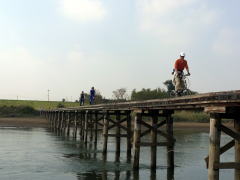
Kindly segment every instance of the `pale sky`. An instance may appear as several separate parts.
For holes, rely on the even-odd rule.
[[[133,89],[164,87],[162,83],[167,80],[172,78],[171,73],[174,61],[178,58],[180,52],[184,51],[190,67],[191,77],[191,89],[200,92],[235,90],[240,89],[239,77],[240,57],[240,21],[239,0],[137,0],[43,0],[39,1],[33,0],[0,0],[0,63],[1,67],[0,76],[1,87],[0,94],[0,99],[28,99],[47,100],[47,90],[50,89],[50,100],[60,100],[64,98],[71,100],[78,99],[79,93],[83,90],[87,92],[93,85],[105,97],[112,98],[112,91],[121,88],[127,88],[129,95]]]

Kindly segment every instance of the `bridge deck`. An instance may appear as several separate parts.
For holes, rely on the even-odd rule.
[[[187,96],[174,98],[158,99],[153,100],[137,101],[126,102],[120,103],[98,104],[99,105],[84,106],[68,108],[63,108],[60,110],[126,110],[143,109],[147,110],[150,109],[157,109],[161,110],[168,109],[178,110],[195,109],[195,110],[213,106],[232,107],[240,106],[240,90],[236,91],[230,91],[222,92],[208,93],[196,95]]]

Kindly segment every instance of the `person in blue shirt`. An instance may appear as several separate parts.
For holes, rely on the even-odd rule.
[[[81,94],[80,93],[80,98],[79,103],[80,101],[80,106],[83,106],[85,101],[85,95],[83,90]]]
[[[94,104],[95,96],[95,90],[93,86],[90,91],[90,105]]]

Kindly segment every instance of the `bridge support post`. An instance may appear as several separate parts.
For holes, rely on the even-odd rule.
[[[63,122],[62,130],[62,134],[65,136],[67,124],[67,120],[68,112],[66,112],[65,114],[64,112],[64,117],[62,122]]]
[[[174,142],[173,142],[169,140],[168,139],[167,146],[167,164],[168,168],[174,168]],[[167,135],[173,137],[173,119],[171,115],[172,114],[168,114],[166,118],[166,129]]]
[[[59,131],[61,133],[63,129],[64,120],[65,112],[63,110],[62,113],[60,124]]]
[[[90,128],[90,142],[94,141],[93,140],[93,132],[94,124],[92,111],[90,112],[89,113],[89,118],[90,124],[89,122]]]
[[[77,128],[78,113],[76,110],[74,113],[74,124],[73,137],[74,138],[76,139],[77,137],[77,130],[78,126]]]
[[[51,125],[52,114],[51,110],[49,113],[48,120],[47,118],[48,123],[50,123]]]
[[[132,127],[131,122],[131,112],[129,111],[125,113],[127,113],[127,162],[131,162],[131,152],[132,142],[131,144],[132,136],[132,130],[131,125]]]
[[[59,126],[58,127],[60,120],[60,111],[58,111],[57,114],[57,118],[55,122],[54,131],[56,132],[57,131]]]
[[[142,114],[140,112],[136,112],[134,123],[134,128],[133,145],[133,154],[134,152],[133,159],[133,169],[138,170],[139,168],[140,149],[141,133],[141,128]]]
[[[151,130],[151,144],[152,142],[151,147],[151,164],[150,166],[152,170],[155,169],[156,169],[157,155],[157,130],[156,126],[158,121],[158,110],[154,110],[156,111],[151,111],[152,123],[153,124],[151,124],[153,128]]]
[[[94,139],[94,147],[96,148],[97,147],[98,133],[98,113],[96,110],[95,114],[94,125],[94,132],[95,130]]]
[[[85,126],[84,127],[84,143],[87,144],[88,138],[88,111],[86,111],[84,115],[85,118],[84,119]]]
[[[217,164],[219,164],[220,160],[220,141],[221,131],[219,127],[221,124],[221,118],[219,114],[215,113],[211,113],[210,116],[210,131],[209,138],[210,142],[209,147],[209,154],[208,173],[208,180],[219,180],[219,168],[214,166]]]
[[[107,151],[108,135],[108,130],[109,122],[108,118],[109,118],[108,112],[105,112],[104,115],[104,120],[103,135],[103,160],[106,161],[107,155]]]
[[[54,111],[53,114],[53,118],[51,124],[51,130],[55,129],[54,128],[54,126],[56,118],[56,111]]]
[[[83,142],[84,138],[84,133],[83,128],[84,130],[84,125],[83,112],[81,111],[79,115],[80,116],[79,119],[79,132],[80,140],[82,140]]]
[[[115,161],[118,162],[119,162],[120,158],[120,150],[121,136],[120,138],[121,132],[120,128],[119,124],[120,125],[121,116],[120,112],[121,113],[120,111],[116,111],[116,125],[117,123],[116,130],[116,144],[115,157]]]
[[[71,135],[70,134],[71,120],[71,112],[68,112],[67,117],[67,136]]]
[[[235,163],[240,163],[240,140],[235,139]],[[236,132],[240,134],[240,117],[238,117],[234,119],[234,127],[236,131]],[[240,180],[240,169],[235,168],[235,180]]]

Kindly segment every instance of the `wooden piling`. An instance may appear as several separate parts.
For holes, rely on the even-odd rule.
[[[60,133],[63,129],[64,119],[64,113],[66,112],[62,111],[61,121],[60,124],[60,129],[59,127]]]
[[[167,168],[167,180],[174,180],[174,167],[169,167],[171,168]]]
[[[236,163],[240,163],[240,141],[235,139],[235,161]],[[239,118],[235,118],[234,121],[234,127],[237,133],[240,133],[240,118],[238,117]],[[235,175],[235,180],[240,180],[240,169],[235,168],[235,172],[234,175],[235,173],[234,177]]]
[[[76,110],[74,113],[74,124],[73,137],[74,138],[76,139],[77,137],[77,127],[78,129],[77,125],[78,113]]]
[[[95,118],[94,121],[95,119],[94,126],[95,133],[94,136],[94,147],[97,147],[98,133],[98,113],[96,110],[95,114]]]
[[[71,120],[71,112],[68,112],[67,117],[67,136],[71,135],[70,134],[70,130]]]
[[[140,147],[141,137],[140,139],[141,133],[141,128],[142,114],[138,112],[136,112],[134,123],[134,135],[133,139],[134,137],[133,144],[133,151],[134,155],[133,156],[133,169],[138,170],[139,168],[140,151]]]
[[[173,168],[174,166],[174,142],[172,142],[169,138],[167,145],[167,164],[168,168]],[[166,118],[166,129],[167,135],[173,137],[173,117],[172,119],[171,114],[168,114]]]
[[[151,165],[150,165],[152,170],[155,169],[156,169],[157,152],[157,127],[156,127],[158,120],[158,111],[153,111],[151,112],[152,120],[152,126],[153,128],[151,130],[151,144],[152,142],[151,147]]]
[[[116,131],[116,142],[115,157],[115,161],[118,162],[119,162],[120,158],[120,150],[121,138],[120,136],[121,132],[119,124],[121,119],[121,114],[120,114],[121,112],[120,111],[116,111],[116,124],[117,122]]]
[[[131,112],[129,111],[125,113],[127,113],[127,162],[131,162],[131,152],[132,142],[131,144],[132,138],[132,130],[131,125],[132,127],[131,122],[131,114],[130,114]]]
[[[219,164],[220,160],[220,138],[221,132],[219,128],[217,127],[219,127],[221,123],[221,119],[219,115],[214,113],[211,113],[210,116],[210,128],[209,141],[210,139],[209,146],[209,154],[208,173],[208,180],[219,180],[219,168],[214,166],[217,164]]]
[[[103,160],[105,161],[107,157],[107,151],[108,135],[108,130],[109,122],[108,118],[109,118],[108,112],[104,112],[104,120],[103,135]]]
[[[83,140],[83,132],[82,134],[83,128],[83,122],[82,115],[82,111],[80,111],[78,115],[78,119],[79,129],[79,134],[80,140]]]
[[[84,132],[85,132],[84,137],[84,143],[87,144],[88,138],[88,111],[86,111],[85,114],[84,123],[85,121]]]
[[[63,122],[62,127],[62,134],[65,135],[67,124],[67,113],[68,115],[67,111],[65,114],[64,112],[64,117],[62,121]]]
[[[94,125],[93,120],[93,115],[91,111],[89,114],[89,118],[90,124],[89,122],[90,128],[90,142],[94,141],[93,140],[93,127],[94,129],[93,123]]]
[[[55,129],[53,130],[58,131],[59,125],[60,123],[61,113],[62,112],[58,111],[58,114],[55,126]]]

